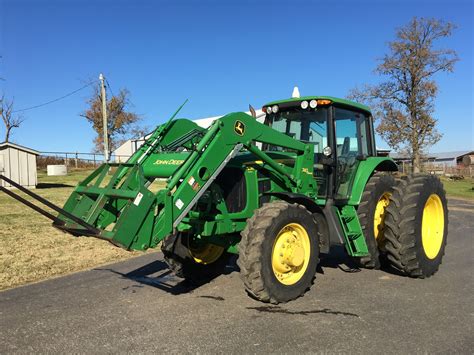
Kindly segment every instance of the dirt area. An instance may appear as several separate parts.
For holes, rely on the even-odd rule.
[[[0,193],[0,289],[10,288],[15,286],[77,271],[103,264],[143,254],[139,252],[129,252],[114,246],[108,242],[92,238],[75,238],[52,227],[49,220],[13,199],[3,193]],[[62,206],[72,191],[74,186],[91,172],[90,170],[77,170],[64,177],[49,177],[43,172],[38,173],[38,187],[35,192],[56,204]]]

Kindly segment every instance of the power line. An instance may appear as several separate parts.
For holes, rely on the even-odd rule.
[[[44,103],[29,107],[12,111],[13,113],[26,111],[48,105],[55,102],[59,101],[72,95],[86,88],[95,83],[96,83],[96,81],[92,81],[82,87],[67,94],[55,99]]]
[[[107,78],[107,77],[104,76],[104,79],[107,85],[107,87],[110,91],[112,95],[112,97],[115,97],[115,95],[109,82]],[[130,104],[130,106],[135,107],[135,106],[131,99],[130,98],[130,94],[129,97],[127,99],[128,104]],[[119,93],[120,95],[120,92]]]
[[[108,88],[109,88],[111,93],[113,97],[115,96],[111,86],[107,78],[107,77],[104,76],[104,78]]]

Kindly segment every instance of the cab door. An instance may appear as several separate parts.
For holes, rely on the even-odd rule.
[[[364,159],[369,155],[370,139],[370,133],[368,129],[368,118],[364,113],[336,107],[334,109],[334,128],[335,132],[334,139],[334,147],[336,151],[336,167],[335,171],[334,196],[335,199],[348,199],[351,194],[354,179],[360,160]]]
[[[324,147],[328,146],[328,138],[329,126],[328,122],[329,110],[323,107],[309,113],[302,123],[302,133],[301,140],[306,143],[310,143],[313,147],[314,159],[314,169],[313,171],[314,177],[317,183],[317,198],[327,198],[328,178],[327,168],[322,164],[323,152]]]

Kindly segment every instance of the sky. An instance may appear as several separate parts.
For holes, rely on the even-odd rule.
[[[437,18],[455,23],[458,27],[450,38],[439,42],[440,47],[454,49],[460,58],[452,74],[442,73],[436,76],[439,87],[435,114],[444,137],[429,151],[440,152],[474,149],[473,104],[473,2],[469,0],[329,1],[208,1],[116,1],[95,0],[48,1],[0,0],[0,88],[19,110],[53,100],[79,88],[103,72],[109,82],[113,93],[127,87],[131,94],[132,110],[141,115],[143,125],[152,128],[168,119],[185,99],[190,99],[179,116],[194,119],[247,110],[249,103],[258,108],[267,102],[290,97],[293,87],[297,84],[302,95],[322,95],[346,97],[350,89],[365,83],[373,84],[381,80],[373,73],[378,61],[388,50],[387,43],[394,39],[396,28],[405,25],[413,16]],[[23,112],[26,119],[20,128],[14,131],[12,141],[45,152],[92,152],[95,134],[88,122],[79,114],[86,108],[86,100],[92,91],[88,88],[54,103]],[[378,137],[377,147],[386,148],[386,144]],[[4,127],[0,127],[0,137],[4,136]]]

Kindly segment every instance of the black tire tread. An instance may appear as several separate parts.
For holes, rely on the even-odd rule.
[[[369,211],[370,205],[376,197],[374,194],[376,189],[379,184],[384,183],[393,187],[395,187],[396,183],[394,176],[383,172],[377,172],[368,180],[361,198],[361,202],[358,207],[357,212],[360,224],[362,228],[370,254],[368,256],[356,258],[357,263],[362,267],[370,269],[378,269],[380,268],[383,257],[378,249],[376,241],[368,238],[374,239],[372,235],[368,236],[366,230],[368,225],[373,223],[373,217]]]
[[[291,206],[298,208],[301,213],[306,213],[313,218],[311,213],[303,206],[298,204],[289,204],[288,202],[277,200],[277,201],[266,203],[260,208],[256,210],[253,216],[247,220],[247,224],[245,228],[241,233],[242,238],[239,244],[239,256],[237,263],[240,269],[240,275],[243,282],[248,293],[255,298],[261,301],[276,304],[282,302],[272,297],[265,284],[263,279],[260,274],[262,266],[261,250],[263,242],[265,238],[265,232],[275,221],[282,212]],[[306,291],[310,288],[314,281],[316,275],[314,275]]]
[[[418,174],[404,177],[395,188],[391,198],[391,201],[386,211],[385,226],[385,236],[386,242],[385,246],[388,260],[392,266],[408,276],[416,278],[423,278],[432,276],[439,268],[441,260],[429,274],[423,270],[417,251],[418,246],[415,241],[416,223],[422,223],[416,220],[416,208],[419,207],[419,198],[422,190],[427,183],[427,179],[436,179],[437,183],[441,184],[438,178],[427,174]],[[442,260],[445,251],[444,246],[439,253]],[[447,224],[445,227],[447,232]],[[446,208],[446,215],[448,211]]]

